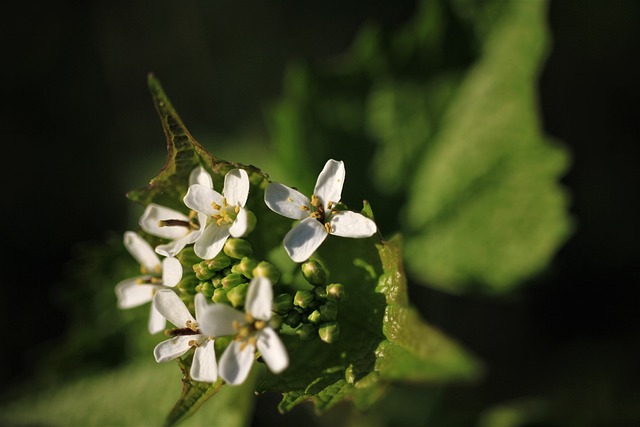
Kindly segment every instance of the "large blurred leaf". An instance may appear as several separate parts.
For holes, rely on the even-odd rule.
[[[170,407],[179,396],[180,372],[173,363],[157,364],[150,358],[145,361],[128,365],[112,371],[76,380],[61,386],[36,393],[27,394],[21,399],[9,405],[5,405],[0,412],[0,425],[85,426],[100,426],[113,425],[126,426],[161,425],[166,415],[165,408]],[[253,402],[252,381],[248,381],[247,386],[235,387],[225,387],[200,411],[184,422],[182,426],[202,426],[239,427],[248,425],[252,412]]]
[[[546,28],[544,24],[545,2],[509,2],[507,9],[494,24],[486,39],[481,58],[469,72],[447,110],[438,133],[430,143],[417,167],[407,207],[407,264],[410,272],[432,285],[449,291],[460,292],[476,287],[487,292],[505,292],[545,266],[556,249],[566,238],[570,230],[570,223],[566,213],[566,196],[558,184],[558,178],[566,170],[568,159],[566,152],[541,134],[537,111],[535,83],[547,44]]]

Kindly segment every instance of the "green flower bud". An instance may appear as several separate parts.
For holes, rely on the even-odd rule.
[[[296,328],[296,333],[299,337],[301,340],[306,341],[310,340],[315,337],[317,331],[316,327],[310,324],[302,324],[297,330]]]
[[[230,274],[225,277],[221,280],[223,288],[232,288],[244,283],[246,283],[246,279],[243,275],[233,273],[235,274]]]
[[[227,297],[227,290],[223,288],[217,288],[219,289],[215,289],[212,298],[211,298],[214,303],[221,303],[228,304],[230,303]]]
[[[309,313],[308,319],[310,322],[315,324],[320,322],[321,318],[321,314],[319,310],[314,310],[310,315]]]
[[[270,325],[274,330],[278,330],[281,326],[283,323],[283,317],[275,313],[273,313],[271,318],[270,321]]]
[[[232,267],[232,272],[234,273],[241,274],[247,278],[252,280],[253,276],[252,270],[258,265],[257,260],[248,257],[244,257],[241,261]]]
[[[319,286],[314,288],[314,292],[318,299],[323,300],[327,298],[327,293],[325,287],[324,287]]]
[[[234,287],[226,292],[226,296],[229,301],[234,308],[236,308],[244,305],[248,287],[249,286],[248,282]]]
[[[298,307],[305,308],[309,307],[313,303],[314,299],[314,295],[313,291],[305,290],[298,290],[295,295],[293,303]]]
[[[200,292],[204,294],[206,297],[211,298],[213,295],[215,289],[211,281],[206,281],[204,282],[200,282],[199,286],[200,288]]]
[[[338,322],[333,321],[333,322],[322,323],[318,329],[318,333],[321,340],[327,343],[331,343],[335,342],[338,338],[340,333],[340,328]]]
[[[207,265],[210,270],[220,271],[227,267],[231,264],[231,260],[225,253],[221,252],[213,258],[205,261]]]
[[[325,304],[320,306],[320,311],[322,321],[332,321],[337,319],[338,308],[336,303],[329,301]]]
[[[234,238],[228,238],[224,246],[223,250],[225,254],[232,258],[238,259],[242,259],[244,257],[249,257],[253,254],[251,244],[247,241],[242,239]]]
[[[177,287],[182,293],[190,295],[195,295],[197,292],[195,288],[196,288],[198,281],[192,276],[190,277],[186,277],[181,280],[177,286]]]
[[[297,327],[302,319],[301,315],[297,312],[295,311],[291,311],[283,319],[284,323],[292,327],[293,328]]]
[[[301,268],[304,278],[311,284],[315,286],[325,285],[324,284],[326,280],[326,273],[319,262],[315,260],[311,260],[302,264]]]
[[[193,246],[187,246],[180,251],[176,256],[183,265],[193,265],[199,263],[201,260],[194,252]]]
[[[210,280],[214,288],[220,288],[223,286],[222,281],[223,277],[219,276],[215,276]]]
[[[344,287],[343,285],[339,283],[334,283],[336,284],[331,284],[326,287],[327,298],[331,300],[337,301],[341,299],[345,296]]]
[[[279,269],[272,264],[266,261],[262,261],[254,268],[252,273],[254,277],[265,277],[269,279],[272,284],[276,284],[280,277],[280,273]]]
[[[203,261],[199,263],[192,266],[193,270],[197,279],[201,281],[205,281],[209,279],[215,275],[216,271],[209,268],[206,261]]]
[[[284,293],[276,296],[274,303],[275,311],[280,313],[284,313],[288,312],[293,309],[293,298],[289,293]]]

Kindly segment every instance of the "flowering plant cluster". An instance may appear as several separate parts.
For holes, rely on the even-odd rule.
[[[427,325],[408,303],[398,237],[386,242],[381,237],[370,206],[365,202],[362,212],[350,211],[341,199],[346,175],[344,162],[328,159],[321,171],[309,198],[295,188],[271,181],[266,174],[252,166],[218,160],[192,138],[157,82],[152,76],[148,82],[167,137],[168,161],[147,187],[129,192],[128,197],[146,207],[139,221],[140,231],[126,231],[123,244],[140,266],[140,275],[122,281],[115,286],[119,307],[125,309],[150,304],[148,330],[152,335],[164,331],[167,339],[160,340],[153,351],[157,363],[175,360],[184,374],[182,395],[165,422],[170,426],[187,417],[227,384],[242,393],[280,392],[284,396],[278,410],[285,412],[304,401],[312,401],[320,411],[347,399],[360,408],[371,407],[394,381],[444,381],[470,377],[477,371],[475,361],[444,335]]]

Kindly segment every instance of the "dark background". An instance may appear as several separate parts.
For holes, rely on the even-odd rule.
[[[2,32],[2,158],[3,210],[1,321],[13,336],[4,343],[0,383],[6,399],[12,387],[32,380],[34,363],[46,364],[45,345],[64,335],[70,321],[57,295],[78,242],[103,240],[107,231],[121,232],[135,224],[125,192],[144,183],[146,170],[158,170],[163,161],[164,138],[146,88],[146,73],[152,71],[158,76],[193,135],[230,134],[249,124],[260,124],[264,110],[281,92],[284,68],[291,59],[304,58],[321,61],[345,51],[362,24],[370,19],[392,29],[413,16],[414,2],[330,1],[310,4],[272,0],[260,2],[145,2],[135,3],[66,1],[37,5],[16,2],[6,11]],[[640,69],[637,62],[640,38],[640,2],[556,1],[550,4],[548,18],[553,44],[539,83],[541,116],[546,133],[563,141],[572,153],[573,165],[563,180],[573,196],[571,210],[578,224],[574,235],[558,253],[549,271],[516,295],[498,300],[480,297],[454,297],[414,285],[410,295],[427,319],[470,348],[485,361],[490,371],[484,383],[471,390],[454,390],[442,411],[454,411],[463,404],[470,412],[500,400],[541,392],[592,410],[591,422],[630,425],[619,409],[639,400],[640,360],[638,213],[640,114]]]

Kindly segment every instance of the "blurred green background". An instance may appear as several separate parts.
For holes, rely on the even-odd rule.
[[[638,305],[638,157],[640,74],[636,62],[639,31],[640,5],[632,1],[601,2],[461,1],[348,2],[299,3],[290,1],[238,2],[62,2],[41,5],[13,4],[6,14],[2,99],[4,210],[2,325],[7,326],[0,371],[2,387],[0,425],[158,424],[179,393],[179,371],[173,364],[156,366],[150,351],[157,339],[143,335],[146,309],[118,312],[112,286],[137,268],[121,246],[121,232],[134,227],[142,209],[126,201],[123,193],[146,183],[164,163],[164,138],[146,87],[146,73],[155,72],[192,134],[217,157],[259,166],[274,178],[309,189],[327,157],[342,159],[347,163],[346,203],[358,210],[361,198],[369,199],[385,236],[404,231],[411,300],[426,318],[484,361],[487,373],[479,382],[446,387],[399,385],[368,415],[356,415],[345,405],[317,419],[305,405],[282,417],[276,413],[277,396],[264,395],[252,402],[229,393],[189,422],[204,426],[230,405],[237,407],[217,424],[404,425],[426,426],[637,425],[640,421]]]

